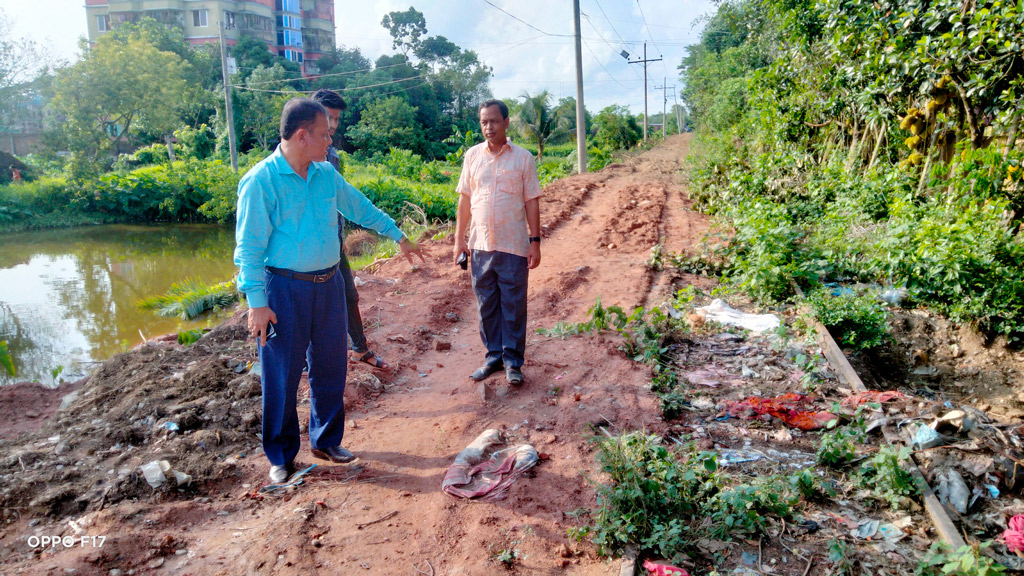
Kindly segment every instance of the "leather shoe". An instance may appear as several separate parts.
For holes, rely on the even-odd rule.
[[[518,368],[514,367],[510,367],[506,369],[506,378],[510,385],[521,385],[524,380],[524,375]]]
[[[477,381],[482,380],[503,369],[503,363],[497,363],[495,364],[485,364],[479,368],[470,375],[470,379]]]
[[[322,459],[328,460],[334,463],[343,464],[349,463],[358,459],[353,453],[341,446],[337,446],[323,449],[311,449],[311,454],[315,457]]]
[[[284,465],[272,465],[270,469],[269,476],[271,483],[276,484],[284,483],[295,471],[293,462],[290,462]]]

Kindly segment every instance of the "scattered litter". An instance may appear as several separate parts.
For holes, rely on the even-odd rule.
[[[920,450],[939,446],[945,443],[943,439],[935,429],[923,424],[919,424],[914,434],[913,447],[916,450]]]
[[[932,422],[931,427],[939,431],[946,430],[952,430],[959,433],[972,430],[976,425],[975,419],[964,410],[953,410],[937,418]]]
[[[858,523],[857,528],[851,531],[852,536],[862,539],[871,539],[878,533],[880,526],[880,521],[869,519],[868,520],[864,520]]]
[[[839,418],[830,412],[803,410],[814,402],[812,397],[796,393],[788,393],[772,398],[751,397],[741,401],[728,401],[723,403],[727,415],[747,419],[753,419],[760,415],[769,414],[781,420],[791,426],[804,430],[814,430],[826,427],[829,423]]]
[[[843,399],[841,405],[853,407],[866,403],[882,403],[902,398],[904,395],[897,391],[867,391],[851,395]]]
[[[890,288],[883,291],[878,294],[878,298],[882,301],[892,306],[897,307],[901,306],[902,302],[908,297],[908,290],[905,288],[899,287],[901,288]]]
[[[490,453],[489,459],[486,455],[492,448],[503,443],[499,431],[489,428],[458,454],[453,465],[448,469],[442,482],[442,490],[454,496],[489,501],[504,499],[512,483],[527,470],[535,465],[540,457],[534,447],[526,444],[510,447]]]
[[[970,492],[962,476],[954,468],[948,468],[939,472],[936,477],[938,485],[936,489],[936,494],[941,502],[948,505],[962,515],[967,513]]]
[[[689,576],[688,572],[684,569],[666,564],[656,563],[646,560],[643,564],[644,569],[648,571],[649,576]]]
[[[897,542],[906,536],[906,533],[892,523],[888,523],[878,526],[878,535],[890,542]]]
[[[1008,520],[1007,529],[1002,533],[1002,538],[1008,550],[1020,556],[1024,555],[1024,515],[1016,515]]]
[[[164,423],[161,427],[169,431],[179,431],[179,427],[175,422],[169,421]]]
[[[748,462],[756,461],[761,459],[765,456],[758,451],[747,449],[724,449],[719,451],[720,461],[723,467]]]
[[[790,442],[793,440],[793,436],[786,428],[781,428],[775,432],[772,436],[775,440],[782,442]]]
[[[760,378],[760,375],[755,371],[744,365],[741,370],[743,378]]]
[[[168,481],[168,475],[174,478],[175,486],[185,486],[191,483],[192,477],[189,475],[172,469],[171,464],[166,460],[161,460],[157,461],[152,461],[140,467],[147,481],[153,489],[157,489]]]
[[[714,366],[711,366],[701,369],[685,373],[684,378],[693,385],[698,385],[716,388],[723,384],[729,384],[733,385],[742,384],[742,380],[732,375],[726,370],[722,368]]]
[[[757,565],[758,561],[758,554],[751,552],[742,552],[742,560],[745,564],[752,565]]]
[[[985,484],[984,487],[992,499],[996,499],[1000,496],[1000,492],[997,486],[992,484]]]
[[[780,324],[779,318],[771,314],[747,314],[734,309],[720,299],[714,299],[708,306],[695,308],[697,312],[702,314],[707,320],[729,325],[736,325],[754,332],[762,332],[777,328]]]

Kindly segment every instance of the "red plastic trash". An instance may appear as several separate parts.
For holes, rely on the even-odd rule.
[[[643,567],[647,570],[650,576],[689,576],[688,572],[684,569],[669,565],[654,563],[648,560],[643,562]]]

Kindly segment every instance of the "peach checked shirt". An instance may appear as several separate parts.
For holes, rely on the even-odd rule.
[[[486,141],[469,149],[465,154],[462,171],[456,192],[470,197],[471,215],[468,247],[472,250],[504,252],[524,257],[528,255],[529,247],[525,205],[527,201],[540,197],[542,193],[538,178],[535,160],[530,152],[509,142],[496,154],[490,153]]]

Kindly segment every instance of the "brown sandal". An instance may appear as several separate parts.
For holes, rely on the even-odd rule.
[[[389,365],[385,362],[383,358],[373,352],[373,351],[369,350],[357,359],[357,360],[375,368],[385,370],[389,368]]]

